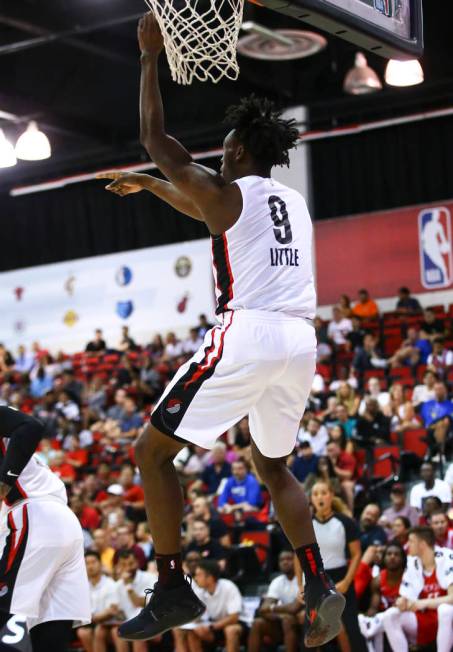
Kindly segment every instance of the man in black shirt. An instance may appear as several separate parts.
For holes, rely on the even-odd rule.
[[[86,346],[85,351],[91,353],[96,354],[103,354],[106,350],[106,343],[103,338],[102,329],[95,329],[95,338],[89,342]]]
[[[399,314],[404,315],[409,315],[420,314],[422,311],[421,305],[417,299],[413,297],[411,297],[409,288],[405,287],[401,287],[398,292],[399,299],[396,305],[396,309]]]
[[[193,551],[198,551],[203,559],[212,559],[218,561],[221,571],[225,569],[227,556],[225,548],[217,541],[210,538],[210,531],[209,527],[205,521],[200,519],[194,521],[192,527],[193,541],[186,547],[186,553]]]
[[[430,340],[432,340],[438,335],[445,335],[445,326],[443,320],[437,319],[434,311],[430,308],[426,308],[424,311],[424,318],[421,324],[420,328],[428,335]]]
[[[378,505],[373,503],[370,503],[364,508],[360,517],[360,540],[362,551],[364,551],[371,545],[385,545],[387,542],[387,536],[385,530],[377,524],[381,515],[381,511]]]
[[[357,421],[357,435],[366,442],[372,444],[376,444],[380,440],[388,441],[390,434],[390,418],[385,416],[380,410],[378,401],[372,398],[368,398],[365,403],[366,409],[364,413]]]

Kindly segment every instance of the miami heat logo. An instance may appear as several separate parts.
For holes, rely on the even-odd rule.
[[[182,402],[178,399],[171,399],[167,404],[166,410],[171,414],[176,414],[180,411]]]

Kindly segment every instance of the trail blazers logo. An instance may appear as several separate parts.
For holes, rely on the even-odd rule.
[[[451,218],[449,210],[444,207],[436,207],[421,211],[418,218],[421,284],[427,289],[438,289],[448,287],[453,283],[453,269],[451,227]]]
[[[180,411],[182,402],[180,400],[176,399],[171,399],[167,404],[166,410],[171,414],[176,414]]]

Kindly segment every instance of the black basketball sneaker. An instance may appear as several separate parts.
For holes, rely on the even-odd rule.
[[[306,617],[308,626],[306,630],[304,641],[306,647],[308,648],[321,646],[335,638],[340,632],[342,625],[341,618],[346,602],[345,597],[335,589],[335,586],[326,575],[327,580],[325,589],[320,593],[310,593],[310,588],[306,586],[305,591]]]

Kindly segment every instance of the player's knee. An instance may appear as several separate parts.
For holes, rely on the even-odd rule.
[[[399,618],[400,612],[395,606],[391,608],[386,610],[382,615],[382,621],[384,629],[392,628],[395,624]]]
[[[446,622],[451,623],[453,619],[453,605],[447,604],[441,604],[438,608],[438,618],[439,622],[444,621],[448,621]]]
[[[150,424],[139,437],[135,444],[135,457],[138,465],[141,469],[150,465],[158,466],[174,458],[182,446],[168,436],[160,432]]]

